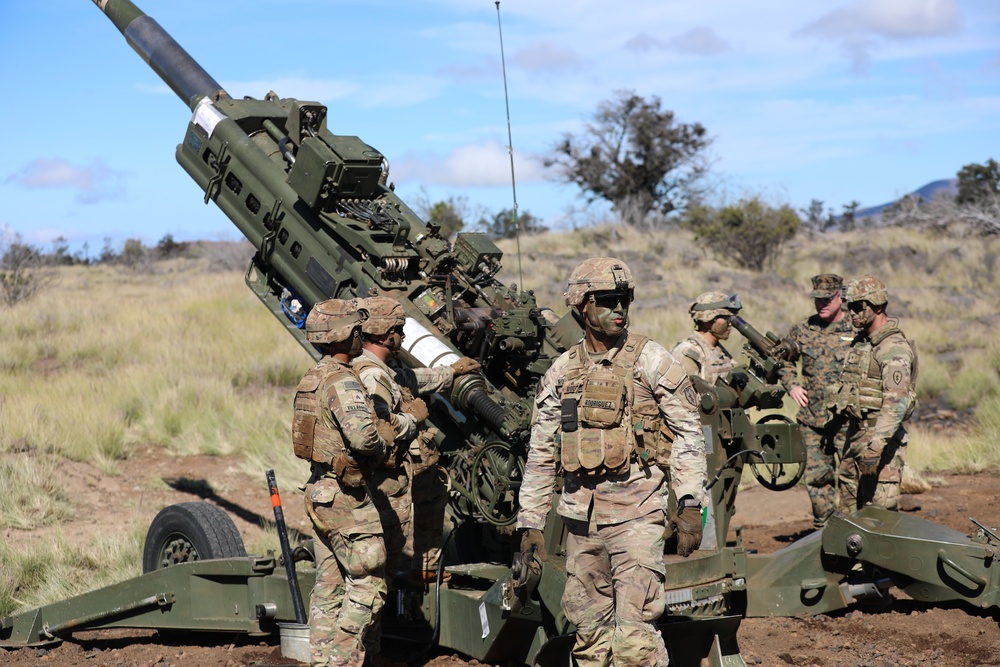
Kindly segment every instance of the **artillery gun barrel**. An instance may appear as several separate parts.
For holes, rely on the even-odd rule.
[[[773,342],[738,315],[734,315],[731,320],[734,327],[741,334],[742,334],[759,353],[769,356],[774,343]]]
[[[762,334],[739,315],[735,315],[732,319],[732,323],[739,333],[744,336],[755,350],[762,355],[785,361],[792,361],[798,356],[799,351],[795,342],[789,339],[778,339],[773,333]]]
[[[92,0],[104,12],[140,56],[181,99],[193,110],[199,98],[212,95],[223,90],[220,84],[210,75],[154,20],[128,0]]]

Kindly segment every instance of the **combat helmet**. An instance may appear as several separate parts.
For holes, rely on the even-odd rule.
[[[601,291],[627,291],[630,299],[634,297],[634,283],[632,275],[627,265],[619,259],[608,257],[589,258],[576,267],[569,277],[567,289],[564,295],[567,306],[578,306],[584,303],[587,295],[592,292]]]
[[[369,311],[365,306],[363,300],[355,299],[350,300],[334,299],[329,299],[316,304],[308,314],[305,325],[306,339],[309,343],[328,344],[346,341],[351,337],[353,332],[369,318]]]
[[[369,317],[362,325],[362,332],[366,335],[384,335],[394,328],[405,324],[405,314],[401,304],[395,299],[384,296],[372,296],[363,300],[363,306],[369,311]]]
[[[849,282],[845,287],[845,299],[848,303],[862,301],[866,301],[874,305],[880,305],[887,304],[888,298],[887,290],[883,282],[875,276],[869,275],[864,275],[860,279]]]
[[[711,322],[717,317],[735,315],[742,308],[738,294],[728,295],[724,293],[711,291],[700,295],[690,304],[689,313],[695,322]]]

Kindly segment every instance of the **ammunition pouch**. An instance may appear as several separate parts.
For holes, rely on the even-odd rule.
[[[562,468],[567,472],[583,476],[614,475],[627,471],[633,451],[638,453],[636,435],[633,425],[632,408],[635,363],[648,338],[631,335],[610,365],[593,364],[582,343],[571,349],[569,366],[560,393],[562,403],[560,447]]]
[[[298,458],[317,463],[330,465],[340,453],[345,452],[345,442],[338,428],[328,425],[323,418],[323,409],[329,409],[326,405],[326,386],[331,379],[335,379],[342,374],[351,374],[349,370],[343,367],[339,363],[322,360],[303,377],[297,387],[294,403],[292,430],[292,437],[294,453]]]
[[[440,458],[440,453],[436,447],[435,438],[439,430],[431,426],[421,430],[411,443],[409,447],[410,472],[414,476],[436,465]]]
[[[637,455],[641,461],[650,465],[656,465],[662,468],[668,468],[675,434],[671,431],[660,415],[651,416],[642,416],[634,422]]]
[[[355,488],[365,485],[364,476],[360,465],[343,450],[332,462],[332,468],[335,476],[342,484],[348,487]]]
[[[376,417],[375,423],[377,431],[382,439],[386,441],[386,449],[385,456],[379,460],[377,467],[381,468],[392,469],[398,468],[403,466],[407,455],[407,448],[404,443],[396,443],[396,428],[389,422]]]

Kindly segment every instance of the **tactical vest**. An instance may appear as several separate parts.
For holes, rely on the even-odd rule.
[[[404,466],[407,450],[406,443],[398,443],[394,441],[387,443],[386,455],[376,467],[388,469],[398,468]],[[384,368],[374,361],[363,356],[359,356],[352,361],[352,366],[360,378],[362,372],[371,369],[375,369],[384,372]],[[392,387],[383,384],[393,397],[394,403],[397,391],[401,396],[401,403],[413,399],[412,393],[408,389],[397,384],[395,392]],[[396,412],[402,406],[390,404],[389,408],[390,412]],[[375,415],[375,419],[380,420],[381,418]]]
[[[729,373],[734,368],[734,360],[727,350],[720,345],[714,350],[700,334],[694,334],[686,340],[693,345],[684,347],[682,354],[696,362],[699,368],[700,376],[710,384],[714,385],[717,379]],[[713,357],[721,357],[720,361],[713,363]]]
[[[649,338],[631,335],[609,365],[593,363],[582,341],[569,350],[569,360],[559,393],[562,407],[562,418],[560,438],[561,462],[564,471],[583,476],[620,474],[628,470],[633,452],[644,462],[666,465],[671,438],[662,443],[663,421],[655,401],[647,399],[634,404],[634,370],[636,362]]]
[[[343,375],[356,376],[349,367],[331,357],[325,357],[305,375],[298,384],[295,397],[292,427],[292,437],[294,452],[297,457],[307,460],[328,465],[346,448],[342,433],[334,426],[330,426],[323,417],[323,409],[328,410],[326,388],[333,381]]]
[[[829,408],[838,414],[843,414],[855,419],[862,420],[866,419],[870,413],[881,410],[883,395],[882,371],[874,356],[874,348],[892,334],[903,334],[895,324],[890,323],[878,330],[873,338],[851,346],[848,351],[839,381],[833,388],[833,394],[827,402]],[[916,351],[913,343],[904,337],[913,354],[914,361],[911,371],[911,380],[908,392],[908,407],[903,419],[907,419],[912,413],[917,401],[915,391],[917,370]]]

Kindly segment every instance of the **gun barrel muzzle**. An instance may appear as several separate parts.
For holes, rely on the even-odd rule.
[[[94,0],[95,4],[107,15],[138,54],[182,100],[193,110],[198,99],[205,96],[211,96],[223,90],[220,84],[210,75],[153,19],[145,14],[129,0]]]

